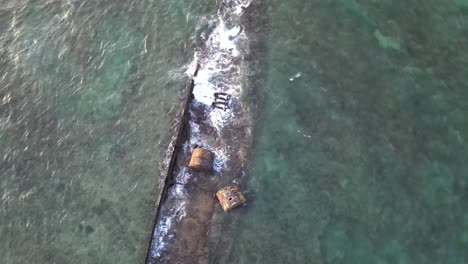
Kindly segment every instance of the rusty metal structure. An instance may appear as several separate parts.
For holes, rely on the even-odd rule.
[[[214,161],[214,155],[211,151],[201,148],[197,148],[193,149],[191,158],[188,167],[195,170],[206,172],[208,172],[212,170]]]
[[[240,205],[246,202],[246,200],[239,187],[237,184],[231,184],[224,187],[217,192],[216,195],[223,209],[223,210],[227,212]]]

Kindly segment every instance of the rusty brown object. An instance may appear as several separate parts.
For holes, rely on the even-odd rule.
[[[189,168],[201,171],[203,171],[207,172],[212,170],[214,161],[214,154],[210,151],[205,149],[199,148],[195,148],[192,153],[192,155],[189,164]]]
[[[239,187],[237,184],[231,184],[224,187],[217,192],[216,195],[223,209],[227,212],[236,207],[244,203],[246,200]]]

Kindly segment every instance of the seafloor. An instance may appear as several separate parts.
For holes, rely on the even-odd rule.
[[[309,1],[284,1],[270,0],[262,14],[268,17],[267,72],[264,103],[258,122],[253,168],[250,174],[250,188],[256,198],[240,212],[241,224],[232,227],[235,238],[233,250],[229,252],[229,263],[377,263],[381,264],[410,263],[458,264],[468,262],[468,118],[468,2],[460,0],[452,1],[429,0],[393,1],[351,0]]]

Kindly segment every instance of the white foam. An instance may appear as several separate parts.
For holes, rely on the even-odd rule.
[[[218,172],[222,172],[223,168],[225,168],[226,162],[228,158],[225,151],[215,151],[215,155],[216,157],[214,161],[213,169]]]
[[[291,82],[298,78],[300,78],[302,76],[302,72],[299,72],[297,73],[289,78],[289,79]]]
[[[241,53],[238,47],[238,42],[243,41],[247,39],[240,25],[229,28],[220,14],[218,20],[218,24],[206,41],[206,46],[204,50],[195,53],[194,59],[187,67],[186,74],[194,79],[193,95],[194,97],[192,104],[205,104],[207,111],[207,123],[219,131],[235,118],[234,114],[230,108],[224,110],[211,108],[214,101],[214,94],[220,92],[225,93],[235,98],[239,98],[241,93],[240,74],[240,66],[235,65]],[[153,256],[160,256],[167,245],[166,241],[174,236],[168,232],[174,222],[179,221],[185,216],[185,209],[186,203],[184,199],[186,192],[182,185],[191,181],[191,173],[187,168],[183,168],[176,177],[177,185],[172,188],[169,194],[180,201],[175,208],[171,209],[170,212],[163,217],[157,227],[157,232],[154,238],[158,246],[151,252]],[[202,146],[207,148],[214,152],[215,156],[214,167],[215,171],[221,172],[226,165],[229,151],[227,146],[222,144],[214,145],[208,141],[201,135],[200,126],[192,121],[190,121],[191,132],[188,144],[184,144],[184,149],[188,151],[196,145]],[[250,0],[245,1],[231,0],[235,4],[233,8],[230,12],[233,16],[242,14],[244,8],[250,5]],[[198,66],[200,65],[196,76],[193,76]]]
[[[217,92],[223,92],[235,97],[240,95],[241,89],[239,78],[239,67],[235,65],[235,59],[239,56],[240,52],[237,47],[237,41],[240,39],[246,39],[241,26],[235,26],[231,28],[227,27],[225,22],[220,17],[218,25],[208,39],[208,48],[206,52],[209,56],[201,59],[201,67],[194,79],[194,86],[193,93],[195,101],[210,106],[214,100],[214,94]],[[210,123],[217,129],[221,129],[232,115],[231,110],[220,111],[214,110],[209,113]],[[235,77],[226,75],[227,72],[235,75]],[[199,62],[198,56],[193,60]]]
[[[234,41],[235,37],[239,35],[240,34],[242,30],[240,26],[236,26],[231,29],[227,28],[224,22],[221,19],[219,27],[218,25],[218,27],[219,45],[220,48],[226,50],[232,51],[236,50],[238,55],[238,52]]]
[[[177,175],[176,180],[178,184],[186,184],[191,180],[192,176],[193,175],[189,172],[188,168],[184,167],[183,167],[180,173]]]
[[[207,114],[208,118],[207,123],[220,132],[235,117],[229,106],[226,110],[218,109],[212,109],[211,106],[215,99],[214,93],[225,93],[229,95],[233,98],[239,98],[241,93],[240,74],[240,66],[236,65],[237,58],[240,54],[238,47],[238,43],[247,39],[240,25],[236,25],[230,28],[228,27],[226,22],[220,16],[217,26],[207,40],[207,49],[204,51],[205,57],[199,57],[197,53],[194,60],[201,65],[197,75],[194,78],[194,87],[193,91],[194,99],[194,103],[200,103],[205,105],[207,109],[210,109]],[[227,155],[228,150],[223,146],[210,146],[210,142],[203,142],[202,138],[199,134],[199,126],[191,121],[191,137],[190,142],[192,146],[197,145],[208,147],[214,152],[216,157],[214,167],[216,171],[221,172],[225,165],[228,158]],[[251,1],[236,1],[237,5],[235,13],[249,5]],[[230,106],[232,106],[232,99],[231,99]]]
[[[156,228],[156,232],[153,241],[157,245],[152,251],[152,255],[156,257],[160,257],[167,244],[166,242],[168,237],[173,236],[169,232],[172,226],[175,222],[179,221],[187,215],[185,210],[186,206],[186,201],[184,200],[187,196],[186,191],[182,185],[176,185],[170,190],[170,195],[172,195],[181,202],[177,203],[175,208],[171,208],[170,212],[166,215],[161,218]]]
[[[198,56],[199,56],[197,52],[195,52],[194,58],[191,63],[190,62],[185,73],[189,76],[192,77],[193,77],[198,67]]]
[[[217,91],[212,83],[210,83],[210,78],[212,74],[211,72],[204,70],[200,70],[197,75],[194,79],[194,87],[193,92],[194,98],[196,101],[204,104],[210,106],[214,99],[214,93]]]

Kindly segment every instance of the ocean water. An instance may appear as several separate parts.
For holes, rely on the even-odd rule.
[[[187,217],[183,231],[210,236],[203,246],[190,239],[187,247],[203,263],[315,263],[319,264],[364,263],[380,264],[433,263],[437,264],[468,263],[468,167],[467,163],[468,111],[468,3],[463,0],[413,0],[396,2],[388,0],[253,0],[243,15],[245,0],[174,1],[2,0],[0,7],[0,238],[0,263],[144,263],[156,214],[155,206],[178,113],[183,104],[189,66],[198,56],[203,75],[197,77],[196,102],[210,104],[211,98],[207,94],[220,89],[234,93],[233,121],[238,112],[255,117],[254,128],[246,118],[232,122],[238,130],[220,134],[226,141],[216,141],[209,137],[191,139],[190,144],[202,143],[228,150],[243,148],[241,158],[226,162],[207,183],[225,184],[241,170],[240,184],[248,199],[247,204],[228,213],[217,207],[211,190],[205,190],[200,200],[207,202],[175,215]],[[176,242],[157,244],[163,237],[156,232],[155,247],[171,254],[176,249],[162,246],[179,244],[177,231],[162,233]],[[237,143],[252,135],[254,139],[251,149]],[[176,190],[193,179],[181,177],[174,184]],[[232,44],[239,34],[243,42]],[[173,211],[182,205],[175,199]],[[208,223],[198,221],[212,217]],[[242,131],[242,123],[249,131]],[[177,248],[183,255],[185,248]]]
[[[201,18],[214,12],[212,1],[194,3],[190,1],[86,1],[63,0],[51,1],[5,0],[0,3],[0,257],[2,263],[144,263],[155,214],[155,202],[159,192],[160,169],[164,164],[168,144],[172,135],[171,129],[183,98],[186,80],[186,66],[193,58],[192,46],[201,41],[195,38]]]
[[[466,1],[415,0],[405,1],[337,0],[313,1],[293,0],[289,1],[265,0],[260,14],[266,15],[265,86],[258,88],[263,97],[257,122],[249,184],[245,188],[249,196],[248,205],[230,213],[239,217],[241,221],[226,231],[234,240],[232,250],[225,252],[227,263],[334,263],[412,264],[419,263],[450,264],[468,263],[468,118],[468,6]]]

